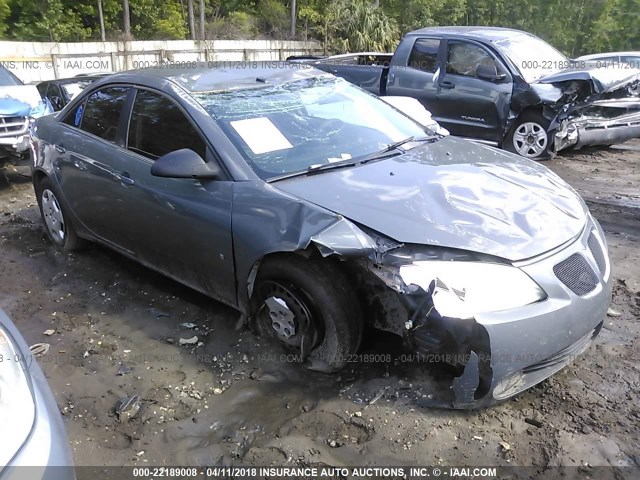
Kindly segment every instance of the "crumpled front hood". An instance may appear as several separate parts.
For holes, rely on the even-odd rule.
[[[593,84],[595,93],[603,93],[614,90],[631,83],[640,80],[640,70],[636,69],[620,68],[613,66],[604,67],[595,62],[586,62],[586,66],[582,69],[576,68],[563,69],[538,79],[537,83],[547,84],[575,80],[584,80],[589,81]]]
[[[575,191],[550,170],[532,161],[466,140],[446,138],[435,143],[413,149],[400,156],[363,165],[278,181],[273,186],[342,215],[353,221],[377,231],[399,242],[442,246],[484,253],[516,261],[539,255],[568,241],[580,233],[585,225],[587,212],[585,204]]]

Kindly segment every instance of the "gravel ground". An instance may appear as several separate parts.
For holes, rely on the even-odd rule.
[[[607,232],[614,275],[613,316],[607,316],[603,331],[591,348],[571,366],[532,389],[493,408],[477,411],[455,411],[426,407],[441,387],[434,369],[399,362],[355,364],[333,377],[311,372],[281,358],[281,352],[246,331],[235,330],[238,313],[101,247],[92,245],[80,253],[60,253],[46,240],[30,182],[14,175],[0,181],[0,306],[12,317],[30,343],[47,342],[52,348],[40,360],[66,422],[76,465],[198,465],[203,464],[288,465],[608,465],[640,465],[640,345],[640,251],[640,141],[621,149],[600,149],[566,153],[547,164],[582,194]],[[379,333],[366,336],[365,351],[398,354],[396,341]],[[141,409],[130,418],[114,413],[120,398],[137,395]],[[196,336],[196,343],[181,345],[179,341]]]

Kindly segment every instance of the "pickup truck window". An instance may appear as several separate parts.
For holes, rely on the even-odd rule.
[[[431,73],[435,73],[438,67],[438,53],[440,41],[439,39],[426,38],[421,38],[416,40],[409,56],[408,66]]]
[[[476,77],[477,67],[482,64],[489,65],[496,65],[495,61],[491,55],[484,49],[471,43],[455,41],[450,41],[448,45],[447,63],[446,68],[447,73]]]

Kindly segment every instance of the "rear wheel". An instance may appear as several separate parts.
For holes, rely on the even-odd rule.
[[[36,194],[40,210],[45,226],[45,230],[50,240],[56,245],[65,250],[71,251],[80,247],[82,243],[81,239],[77,235],[75,230],[68,216],[65,212],[59,199],[59,197],[50,180],[45,177],[40,180],[36,186]]]
[[[276,341],[289,350],[299,355],[301,359],[309,362],[310,368],[323,371],[335,371],[345,366],[350,355],[358,350],[362,334],[362,316],[356,295],[341,272],[325,260],[308,259],[291,255],[268,258],[262,265],[256,279],[251,300],[253,329],[260,335]]]
[[[553,158],[553,135],[548,130],[550,122],[540,114],[536,112],[526,112],[518,119],[505,140],[505,148],[524,157],[536,160],[547,160]]]

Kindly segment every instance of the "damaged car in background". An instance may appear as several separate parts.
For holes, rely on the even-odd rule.
[[[377,328],[399,335],[410,352],[436,355],[454,368],[446,404],[458,408],[480,407],[511,397],[563,368],[588,347],[601,328],[611,295],[611,276],[605,235],[577,193],[546,167],[527,159],[425,127],[385,101],[339,78],[311,68],[211,69],[205,64],[195,69],[152,69],[118,73],[90,85],[57,115],[38,119],[33,132],[34,186],[47,234],[53,243],[66,250],[78,248],[85,239],[99,242],[239,310],[248,327],[292,351],[312,369],[329,372],[343,368],[360,347],[364,328]]]
[[[408,33],[402,40],[392,57],[382,63],[369,61],[373,54],[340,55],[318,59],[294,59],[339,76],[378,95],[414,97],[419,100],[432,114],[435,120],[454,135],[475,139],[538,160],[551,158],[556,152],[571,147],[577,148],[593,145],[609,145],[640,137],[640,70],[619,68],[599,62],[586,60],[572,60],[538,37],[519,30],[493,27],[429,27]],[[385,59],[384,54],[375,54],[376,58]]]
[[[54,112],[48,101],[41,98],[36,86],[23,84],[23,82],[5,67],[0,65],[0,168],[6,164],[15,164],[22,167],[28,162],[29,134],[30,127],[35,119]]]

